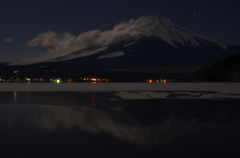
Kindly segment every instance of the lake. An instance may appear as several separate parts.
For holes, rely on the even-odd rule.
[[[41,90],[31,87],[27,90],[21,87],[17,90],[9,89],[15,87],[10,84],[5,91],[0,92],[0,154],[10,157],[24,156],[37,157],[75,157],[79,156],[86,157],[176,157],[183,156],[200,157],[223,156],[230,157],[234,155],[240,155],[239,149],[240,145],[240,96],[238,92],[238,84],[228,83],[224,83],[222,88],[219,83],[203,87],[202,85],[188,86],[179,84],[178,88],[168,87],[168,85],[145,85],[136,86],[107,84],[99,89],[96,84],[90,84],[90,90],[76,90],[69,89],[63,92],[61,86],[67,86],[51,84],[47,90],[41,89],[42,84],[36,86]],[[51,91],[51,85],[59,88]]]

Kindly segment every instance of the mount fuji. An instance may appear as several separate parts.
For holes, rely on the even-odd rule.
[[[65,73],[77,74],[87,70],[98,71],[132,71],[137,70],[146,73],[150,73],[149,69],[153,74],[155,70],[159,73],[170,70],[169,67],[173,67],[177,68],[182,67],[201,67],[210,64],[219,59],[236,54],[240,50],[239,46],[230,45],[218,42],[178,25],[173,22],[169,18],[157,16],[143,16],[136,19],[132,19],[126,22],[123,22],[114,26],[112,30],[103,31],[95,30],[84,32],[78,35],[74,35],[70,33],[66,33],[48,32],[40,34],[26,44],[30,47],[43,47],[47,49],[46,55],[34,58],[25,59],[7,64],[14,69],[19,68],[23,70],[27,69],[33,71],[39,71],[39,67],[59,69],[57,71]],[[168,69],[162,70],[163,67],[167,67]],[[182,72],[179,69],[177,71]]]

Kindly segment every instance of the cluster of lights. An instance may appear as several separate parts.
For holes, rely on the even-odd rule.
[[[84,80],[82,81],[95,83],[100,82],[109,82],[109,80],[104,78],[98,78],[92,77],[94,78],[85,77],[80,79]]]
[[[161,83],[166,84],[170,81],[169,80],[165,79],[156,79],[158,80],[151,79],[147,79],[146,82],[151,84],[154,83]]]
[[[82,77],[78,80],[74,80],[73,78],[68,78],[63,80],[60,78],[53,78],[49,79],[39,78],[34,78],[26,77],[22,79],[17,77],[18,78],[12,78],[6,79],[0,78],[0,82],[29,82],[27,83],[34,82],[32,83],[37,82],[50,82],[59,84],[60,83],[64,83],[62,82],[66,83],[81,82],[100,83],[101,82],[109,82],[109,79],[103,78],[87,77]]]
[[[50,82],[58,84],[65,82],[63,83],[73,83],[74,81],[74,79],[70,78],[63,80],[60,78],[52,78],[48,80],[43,78],[33,78],[25,77],[22,81],[20,78],[12,79],[6,79],[0,78],[0,82],[29,82],[27,83],[34,82]],[[81,77],[79,82],[81,82],[98,83],[109,82],[109,79],[104,78],[88,77]],[[145,80],[145,82],[150,84],[155,83],[159,83],[166,84],[170,81],[169,80],[164,78],[162,79],[149,79]]]

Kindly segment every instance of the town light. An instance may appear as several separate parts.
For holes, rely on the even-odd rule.
[[[29,78],[25,78],[26,81],[29,82],[32,80]]]
[[[147,82],[147,83],[151,83],[149,84],[153,83],[153,80],[152,79],[148,79]]]
[[[54,83],[60,84],[62,82],[61,79],[54,79]]]
[[[73,81],[73,79],[72,78],[68,78],[67,81],[67,83],[72,83]]]

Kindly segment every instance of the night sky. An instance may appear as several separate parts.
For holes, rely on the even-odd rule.
[[[5,61],[18,59],[28,57],[41,55],[42,50],[38,48],[28,48],[25,43],[35,37],[40,33],[48,31],[67,32],[74,34],[78,34],[85,31],[96,29],[106,30],[111,28],[116,24],[134,18],[145,15],[157,15],[169,17],[176,23],[197,32],[219,41],[236,44],[240,44],[240,9],[240,0],[220,0],[216,1],[212,0],[130,0],[126,1],[122,0],[117,1],[101,0],[74,1],[70,0],[26,1],[15,0],[5,2],[0,5],[0,18],[1,22],[0,29],[0,49],[1,57],[0,62]]]

